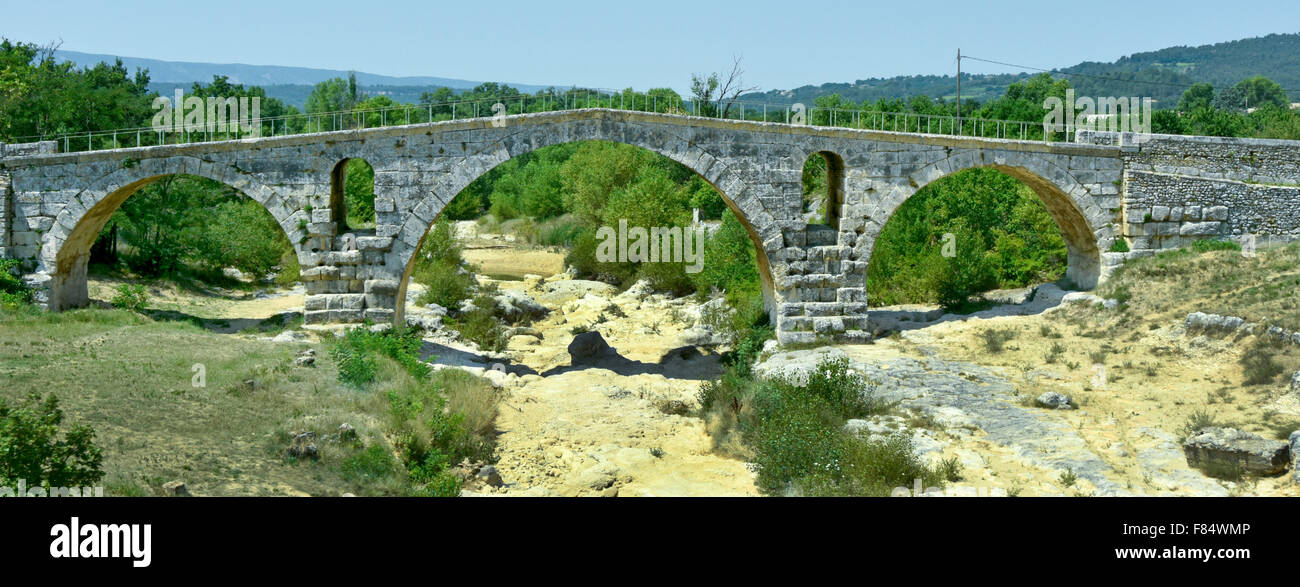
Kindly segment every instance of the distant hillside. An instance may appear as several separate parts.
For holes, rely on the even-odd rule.
[[[1205,81],[1220,90],[1250,76],[1263,75],[1278,82],[1289,91],[1292,101],[1300,101],[1300,34],[1277,34],[1195,47],[1180,46],[1126,56],[1112,63],[1086,62],[1056,70],[1059,75],[1066,75],[1081,96],[1138,96],[1154,98],[1162,106],[1173,106],[1189,84]],[[301,108],[315,83],[335,77],[346,77],[347,71],[297,67],[177,62],[123,56],[122,61],[130,69],[149,68],[152,89],[168,94],[177,86],[188,88],[194,81],[209,82],[215,74],[230,76],[232,82],[265,87],[269,95]],[[745,101],[785,104],[797,102],[811,104],[816,97],[834,94],[855,102],[922,95],[950,100],[956,97],[956,78],[952,75],[918,75],[863,79],[844,83],[828,83],[746,94]],[[397,77],[357,72],[357,80],[367,93],[388,95],[398,102],[418,102],[420,94],[443,86],[462,91],[478,85],[479,81],[434,77]],[[962,74],[962,98],[982,102],[1001,96],[1007,86],[1036,72],[1012,74]],[[108,55],[58,51],[56,56],[84,66],[116,58]],[[1041,65],[1029,57],[988,56],[1029,65]],[[524,92],[536,92],[545,86],[506,83]],[[980,64],[972,61],[964,67],[977,70]]]
[[[1080,74],[1067,76],[1080,95],[1097,96],[1138,96],[1155,98],[1159,104],[1172,106],[1182,94],[1186,86],[1196,82],[1210,82],[1217,89],[1226,88],[1247,77],[1262,75],[1274,80],[1287,89],[1292,101],[1300,101],[1300,33],[1294,34],[1277,34],[1195,47],[1173,47],[1124,57],[1112,63],[1086,62],[1060,69],[1060,74]],[[833,94],[855,101],[922,95],[953,100],[956,90],[956,78],[952,75],[936,75],[865,79],[853,82],[803,86],[792,90],[777,90],[747,95],[745,100],[785,103],[801,102],[809,104],[818,96]],[[1008,85],[1034,72],[1024,74],[974,75],[962,73],[962,98],[984,101],[1000,96]],[[1013,62],[1024,61],[1023,65],[1041,65],[1029,59],[1006,59]],[[965,68],[977,68],[979,62],[969,62]]]
[[[194,81],[210,82],[214,75],[227,75],[233,83],[263,86],[269,95],[301,108],[314,84],[336,77],[346,77],[349,71],[283,66],[184,62],[132,57],[120,57],[124,65],[132,72],[137,68],[149,69],[151,82],[150,89],[169,94],[176,87],[189,88]],[[413,77],[399,77],[356,72],[358,83],[370,94],[386,93],[398,101],[417,102],[421,92],[447,87],[457,90],[469,89],[479,85],[480,81],[425,76]],[[113,63],[117,56],[58,50],[55,55],[56,59],[71,61],[79,66],[91,66],[100,62]],[[523,92],[535,92],[547,86],[508,83]]]
[[[864,79],[849,83],[826,83],[819,85],[807,85],[791,90],[775,90],[744,95],[743,100],[747,101],[783,104],[799,102],[810,105],[817,96],[837,94],[844,98],[857,102],[866,100],[875,101],[882,98],[905,98],[913,96],[924,95],[934,98],[956,99],[956,78],[952,75],[916,75]],[[1026,78],[1029,74],[973,75],[962,73],[962,99],[975,99],[983,101],[1000,96],[1010,83]]]

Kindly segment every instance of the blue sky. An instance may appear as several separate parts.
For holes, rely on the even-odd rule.
[[[231,0],[116,3],[99,1],[33,2],[6,0],[0,36],[37,43],[61,40],[65,50],[171,60],[350,69],[388,75],[428,75],[467,79],[612,88],[669,86],[683,91],[691,73],[728,69],[733,54],[743,56],[747,83],[765,90],[906,74],[942,74],[955,72],[955,50],[990,59],[1043,67],[1062,67],[1085,60],[1110,61],[1128,54],[1176,45],[1194,45],[1300,30],[1300,2],[1291,0],[1252,2],[1248,8],[1226,10],[1221,0],[1183,0],[1163,6],[1147,1],[1070,3],[1013,1],[983,2],[938,0],[888,3],[771,1],[725,2],[710,1],[548,0],[529,2],[319,2],[302,3]],[[968,61],[966,71],[991,73],[1016,70]]]

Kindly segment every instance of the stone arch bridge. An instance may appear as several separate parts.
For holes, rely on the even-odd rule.
[[[37,289],[39,302],[54,311],[88,304],[86,274],[90,245],[121,202],[147,183],[175,173],[205,177],[233,187],[265,206],[294,244],[307,288],[306,322],[402,321],[404,293],[416,251],[443,207],[471,182],[505,160],[541,147],[573,141],[604,140],[639,146],[678,161],[714,185],[746,227],[757,249],[765,301],[783,343],[868,338],[866,271],[877,236],[895,210],[927,183],[965,169],[992,166],[1020,180],[1037,192],[1061,230],[1068,247],[1068,278],[1089,289],[1125,258],[1211,236],[1266,234],[1300,236],[1300,142],[1154,136],[1136,146],[1114,134],[1080,133],[1075,143],[1052,143],[803,126],[600,109],[590,109],[266,138],[59,154],[52,143],[0,145],[0,255],[25,260],[25,280]],[[342,161],[361,156],[374,168],[376,229],[344,235],[340,229]],[[809,225],[802,218],[801,174],[805,160],[816,153],[827,157],[831,225]],[[1132,252],[1108,252],[1121,237]]]

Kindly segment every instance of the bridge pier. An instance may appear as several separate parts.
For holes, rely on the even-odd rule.
[[[851,259],[851,247],[839,244],[839,231],[832,226],[809,224],[802,228],[783,230],[784,247],[779,252],[781,263],[774,263],[779,300],[776,323],[778,339],[781,344],[804,344],[822,341],[837,342],[864,342],[870,339],[865,289],[865,269]]]
[[[396,295],[401,277],[400,268],[387,265],[387,255],[394,238],[376,236],[358,231],[339,235],[315,233],[310,240],[322,243],[326,249],[304,252],[301,256],[305,262],[301,274],[307,293],[304,304],[304,322],[308,324],[341,323],[391,323],[395,320],[397,307]],[[331,222],[312,225],[311,231],[332,232],[336,224]],[[313,210],[313,214],[329,214],[329,210]]]

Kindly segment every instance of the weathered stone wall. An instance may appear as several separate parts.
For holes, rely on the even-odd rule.
[[[1133,249],[1166,249],[1189,245],[1196,240],[1249,234],[1300,237],[1300,188],[1259,185],[1220,179],[1205,179],[1169,174],[1129,171],[1126,175],[1126,234]]]
[[[1124,167],[1123,234],[1132,252],[1125,256],[1140,256],[1154,250],[1182,247],[1200,239],[1238,237],[1249,234],[1290,239],[1300,237],[1300,141],[1167,135],[1143,135],[1140,140],[1126,132],[1121,151]],[[1078,143],[1112,145],[1121,141],[1116,133],[1080,131]]]
[[[1265,139],[1146,134],[1136,141],[1134,133],[1125,133],[1122,151],[1126,170],[1151,172],[1210,179],[1225,179],[1251,183],[1282,184],[1300,185],[1300,141]],[[1076,139],[1078,143],[1098,145],[1117,145],[1120,141],[1118,132],[1079,131]]]
[[[40,141],[42,142],[11,144],[0,142],[0,157],[16,157],[29,156],[41,154],[51,154],[57,152],[57,143],[54,141]]]
[[[10,187],[11,179],[8,173],[0,169],[0,258],[12,257],[10,249],[11,231],[11,219],[13,215],[12,194]]]

